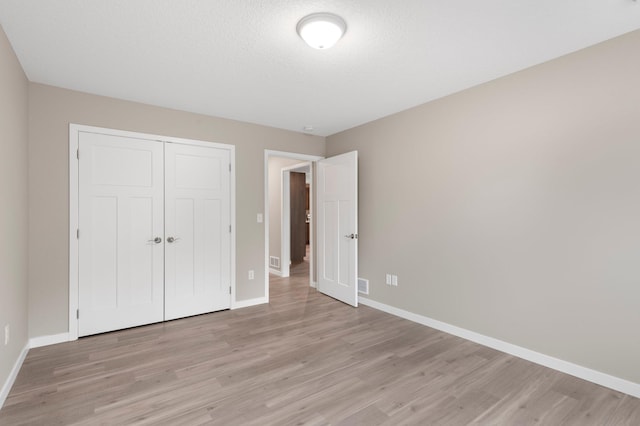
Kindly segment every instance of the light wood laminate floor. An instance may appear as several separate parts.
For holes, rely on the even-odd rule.
[[[90,337],[71,342],[31,350],[0,415],[0,425],[134,424],[165,425],[217,424],[222,425],[469,425],[640,425],[640,400],[560,373],[444,333],[363,306],[355,309],[309,289],[304,263],[293,270],[292,279],[271,278],[271,304],[189,318]]]

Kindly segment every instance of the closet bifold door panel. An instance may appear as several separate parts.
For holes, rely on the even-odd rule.
[[[165,143],[165,320],[173,319],[230,308],[230,234],[230,156],[228,150],[171,143]]]
[[[230,308],[231,302],[231,150],[221,145],[208,147],[205,143],[174,138],[170,141],[161,141],[137,134],[96,128],[96,132],[82,131],[78,133],[78,336],[84,336],[216,311]]]
[[[146,140],[83,132],[79,139],[79,149],[83,157],[79,164],[79,227],[81,234],[79,241],[79,305],[82,316],[79,322],[79,336],[88,335],[145,324],[162,321],[164,305],[163,268],[163,149],[162,144]]]

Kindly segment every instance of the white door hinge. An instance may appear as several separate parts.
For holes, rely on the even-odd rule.
[[[79,319],[79,309],[77,309],[76,312],[76,318]]]
[[[77,229],[76,236],[78,240],[79,238],[79,229]]]

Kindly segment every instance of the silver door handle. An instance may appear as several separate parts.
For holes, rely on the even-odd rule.
[[[178,242],[176,241],[180,240],[180,237],[168,237],[167,240],[168,243]]]
[[[358,238],[358,234],[352,234],[354,233],[346,235],[345,234],[345,238],[353,239],[357,239]]]
[[[148,240],[149,243],[153,243],[158,244],[162,242],[162,239],[159,237],[155,237],[154,239],[150,240]]]

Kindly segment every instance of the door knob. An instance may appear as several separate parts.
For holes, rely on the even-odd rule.
[[[345,238],[353,239],[357,239],[358,238],[358,234],[352,234],[354,233],[345,235]]]
[[[155,237],[154,239],[150,240],[148,240],[148,242],[158,244],[162,242],[162,239],[159,237]]]
[[[178,237],[168,237],[167,240],[168,243],[171,243],[176,242],[181,239]]]

